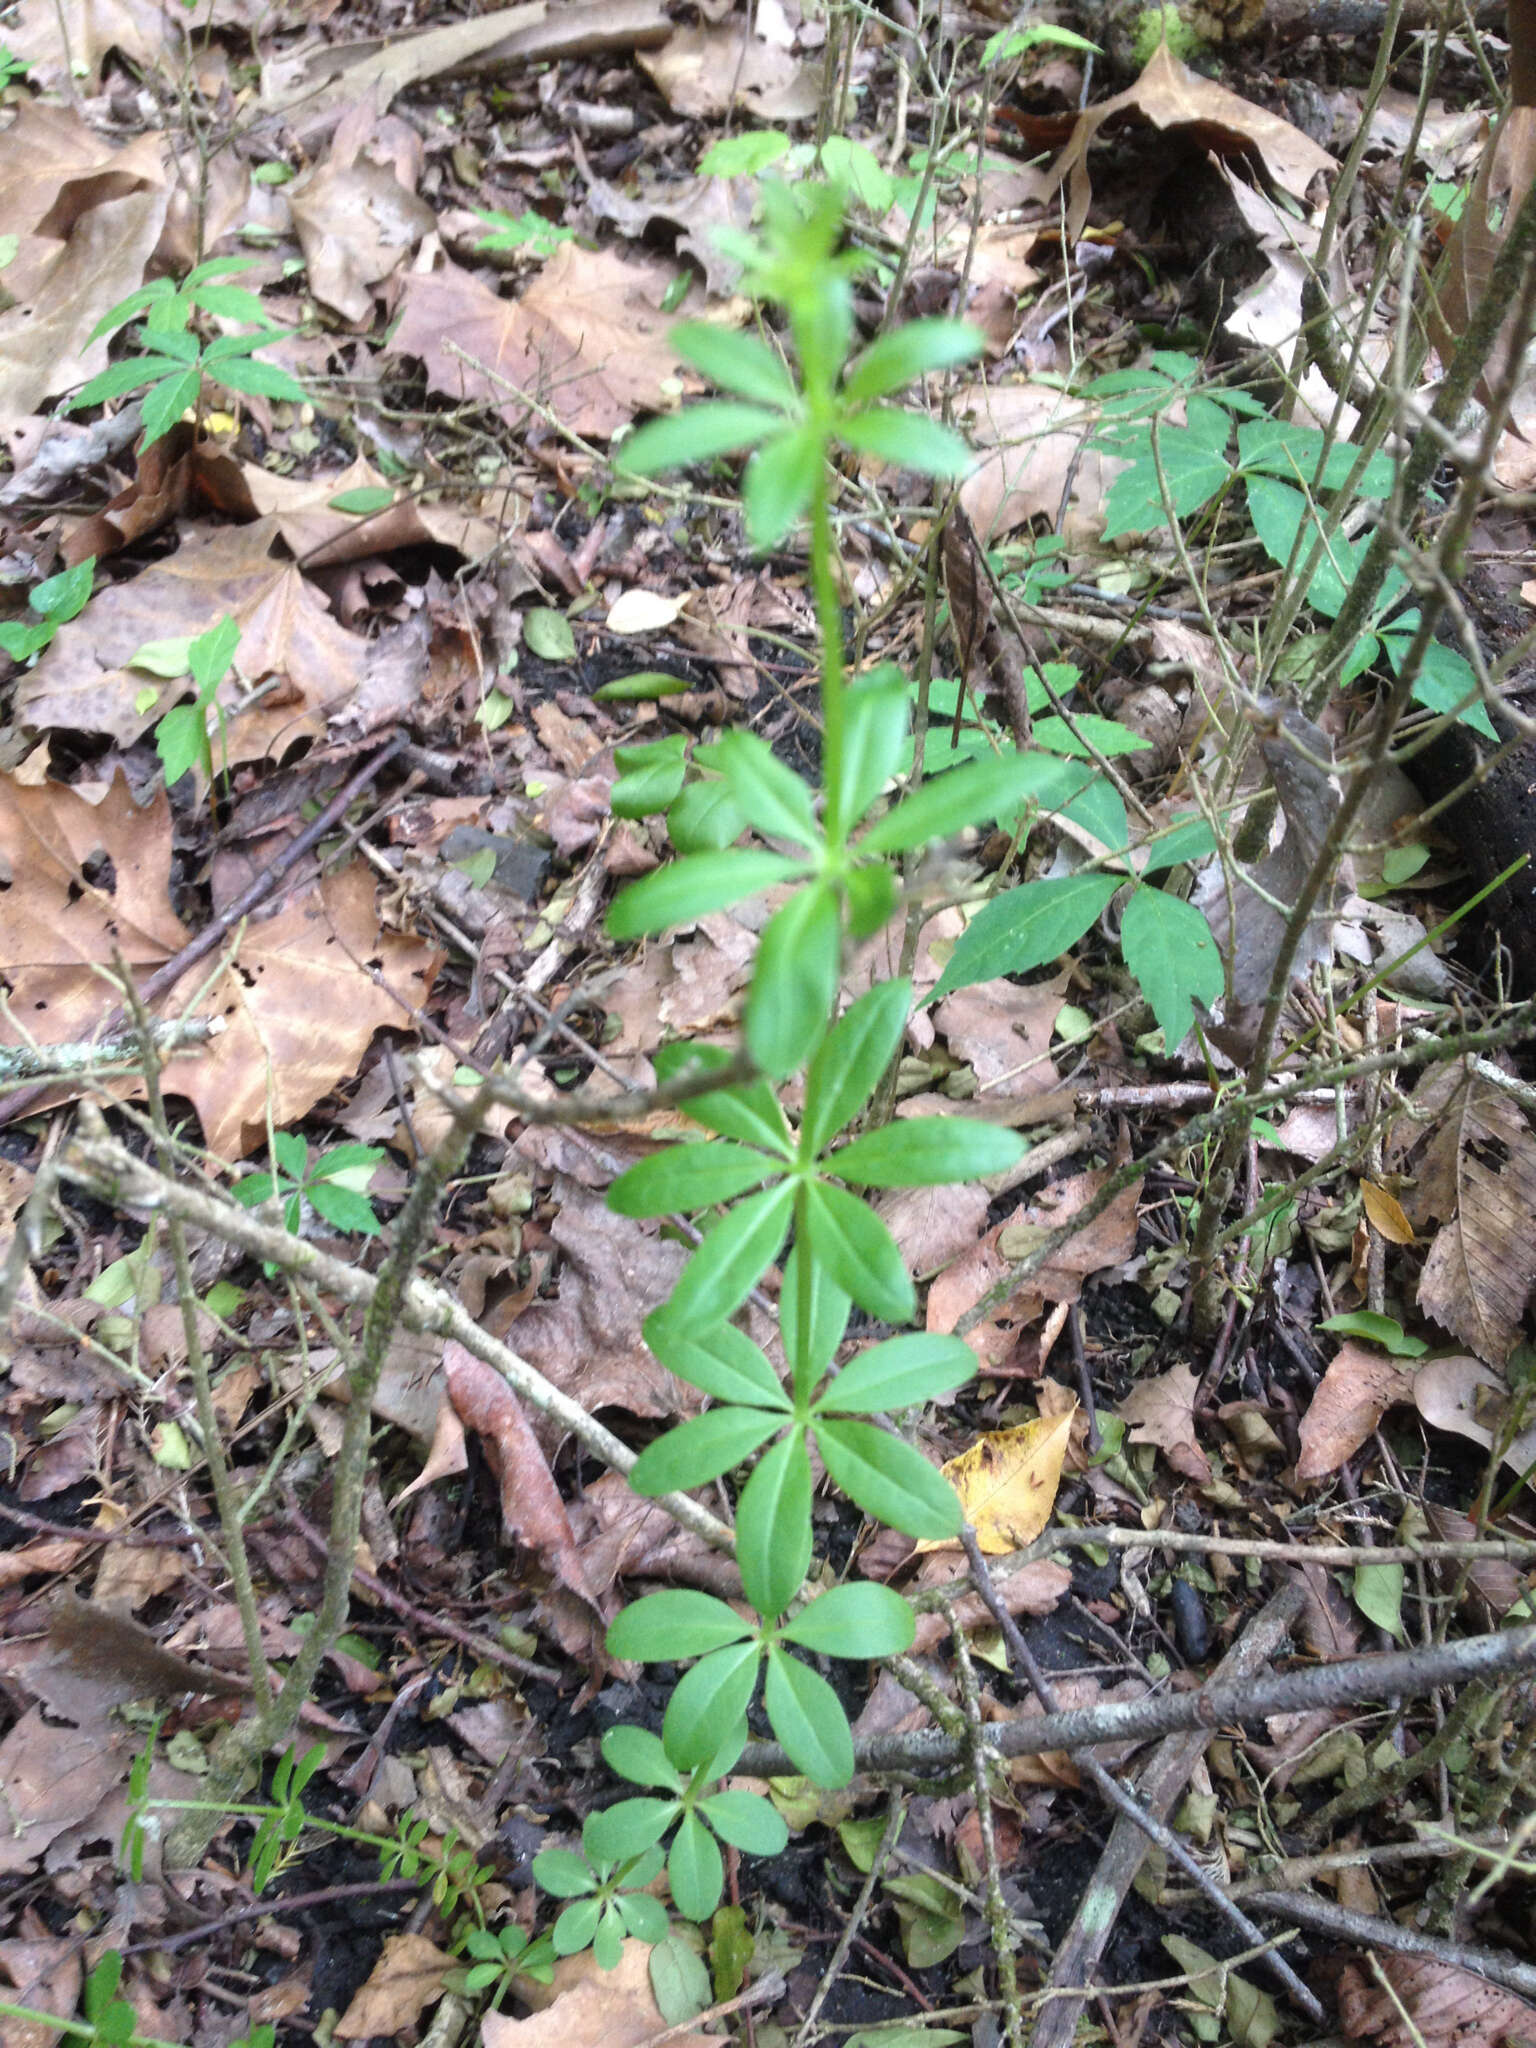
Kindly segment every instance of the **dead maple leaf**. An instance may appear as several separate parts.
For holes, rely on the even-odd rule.
[[[457,1966],[455,1960],[422,1935],[408,1932],[387,1935],[378,1961],[355,1995],[334,2030],[336,2038],[348,2040],[394,2035],[414,2026],[424,2009],[443,1994],[445,1973]]]
[[[489,404],[512,423],[526,415],[519,391],[550,405],[567,427],[583,436],[609,437],[639,410],[661,406],[664,385],[683,369],[668,340],[672,319],[660,306],[677,273],[676,266],[654,258],[636,259],[585,250],[574,242],[562,244],[518,299],[504,299],[456,266],[407,278],[393,349],[424,361],[430,388],[456,399]]]
[[[425,1002],[440,956],[420,940],[383,933],[377,913],[374,877],[363,863],[355,862],[266,920],[247,924],[235,959],[204,999],[202,1014],[222,1014],[225,1029],[205,1055],[168,1062],[162,1081],[167,1092],[187,1097],[197,1109],[209,1149],[226,1160],[240,1158],[266,1140],[269,1112],[274,1128],[286,1128],[356,1070],[376,1029],[406,1024],[409,1011]]]
[[[1125,114],[1163,131],[1183,131],[1196,135],[1203,146],[1226,155],[1258,154],[1270,178],[1294,199],[1303,200],[1314,176],[1337,169],[1336,160],[1298,128],[1184,65],[1162,42],[1132,87],[1081,112],[1071,137],[1051,171],[1052,182],[1069,181],[1066,234],[1073,241],[1083,233],[1091,201],[1091,185],[1087,167],[1087,152],[1106,122]]]
[[[1296,1479],[1307,1482],[1337,1471],[1372,1434],[1389,1406],[1413,1400],[1413,1377],[1376,1348],[1347,1340],[1332,1359],[1299,1425],[1301,1449],[1296,1468]]]
[[[377,120],[372,105],[365,103],[342,118],[326,161],[301,174],[287,189],[290,214],[305,260],[310,287],[317,299],[356,325],[371,319],[374,303],[373,287],[385,281],[437,224],[434,210],[403,183],[395,167],[387,167],[362,153]]]
[[[673,111],[689,118],[708,118],[728,113],[738,103],[766,122],[804,120],[815,114],[820,98],[819,76],[787,51],[750,32],[744,19],[677,28],[660,50],[636,52],[639,64],[650,76]]]
[[[164,137],[148,133],[117,149],[90,130],[75,110],[26,100],[0,138],[0,216],[19,243],[5,273],[5,311],[0,314],[0,424],[9,429],[44,401],[106,368],[109,339],[92,335],[102,317],[120,298],[140,286],[166,225],[173,190],[164,173]],[[16,50],[14,26],[7,24],[7,45]],[[49,36],[57,49],[57,24],[50,21]]]
[[[171,558],[97,594],[82,617],[65,625],[18,687],[17,704],[28,726],[108,733],[126,747],[192,689],[189,680],[160,681],[130,664],[146,643],[205,632],[228,614],[242,630],[233,668],[218,692],[226,714],[214,748],[236,762],[282,753],[302,739],[321,736],[327,714],[339,707],[360,681],[367,642],[338,625],[319,591],[292,561],[273,557],[276,522],[265,518],[248,527],[192,531]],[[255,703],[241,709],[249,684],[267,684]],[[141,694],[151,689],[158,695],[140,710]]]
[[[1076,1406],[1075,1401],[1069,1409],[1007,1430],[984,1434],[967,1450],[941,1467],[959,1496],[968,1523],[974,1527],[980,1549],[987,1555],[1000,1555],[1028,1546],[1047,1526],[1056,1497]],[[942,1544],[926,1542],[918,1546],[919,1551],[957,1547],[957,1543]]]
[[[1117,1406],[1116,1412],[1131,1425],[1132,1443],[1150,1443],[1161,1449],[1171,1468],[1197,1484],[1209,1483],[1211,1475],[1209,1462],[1195,1439],[1194,1401],[1199,1381],[1189,1366],[1180,1363],[1163,1373],[1139,1382]]]

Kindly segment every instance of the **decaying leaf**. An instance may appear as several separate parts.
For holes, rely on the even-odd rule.
[[[1450,1430],[1490,1448],[1497,1432],[1501,1438],[1512,1392],[1502,1377],[1478,1358],[1459,1356],[1431,1360],[1419,1367],[1413,1377],[1412,1396],[1423,1419],[1436,1427]],[[1518,1433],[1503,1452],[1503,1463],[1521,1473],[1536,1463],[1536,1426],[1528,1426]]]
[[[1195,1438],[1194,1401],[1198,1386],[1196,1376],[1188,1365],[1178,1364],[1163,1373],[1138,1383],[1118,1405],[1117,1413],[1132,1425],[1131,1442],[1156,1444],[1174,1470],[1199,1485],[1210,1481],[1210,1464]]]
[[[959,1495],[968,1522],[975,1528],[979,1547],[985,1554],[1000,1555],[1026,1546],[1047,1527],[1057,1493],[1076,1403],[1062,1413],[984,1436],[942,1468]],[[919,1550],[947,1547],[926,1542]]]
[[[1379,1950],[1373,1961],[1387,1981],[1384,1985],[1366,1967],[1350,1962],[1341,1974],[1338,1989],[1339,2013],[1348,2039],[1373,2043],[1375,2048],[1521,2048],[1536,2035],[1536,2006],[1472,1973],[1423,1958]]]
[[[1312,1480],[1336,1471],[1372,1434],[1389,1406],[1413,1399],[1413,1377],[1377,1348],[1353,1341],[1345,1341],[1329,1365],[1299,1426],[1301,1449],[1296,1468],[1297,1480]]]
[[[619,1963],[611,1971],[601,1971],[589,1949],[556,1963],[554,1981],[548,1988],[520,1979],[519,1992],[534,2009],[527,2019],[518,2020],[499,2013],[487,2013],[481,2021],[482,2048],[636,2048],[668,2027],[649,1984],[651,1947],[637,1940],[626,1940]],[[669,2038],[669,2048],[718,2048],[713,2038],[696,2032]]]
[[[1515,1344],[1536,1273],[1536,1237],[1530,1222],[1536,1211],[1536,1140],[1522,1111],[1506,1093],[1477,1077],[1452,1070],[1415,1090],[1415,1105],[1439,1110],[1438,1128],[1417,1153],[1419,1200],[1409,1213],[1421,1228],[1430,1216],[1441,1219],[1418,1288],[1418,1307],[1482,1358],[1502,1366]]]
[[[337,2038],[349,2040],[396,2034],[414,2025],[425,2008],[443,1994],[445,1973],[455,1967],[455,1960],[422,1935],[408,1932],[389,1934],[385,1939],[383,1951],[365,1983],[360,1987],[334,2031]]]

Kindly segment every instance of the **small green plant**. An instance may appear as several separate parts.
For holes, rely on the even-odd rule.
[[[155,730],[155,746],[163,767],[167,789],[198,766],[210,785],[215,776],[210,720],[217,724],[222,748],[225,736],[224,714],[215,694],[231,668],[241,635],[237,620],[227,615],[201,636],[149,643],[135,654],[130,666],[173,679],[189,676],[197,691],[193,703],[174,705],[161,716]],[[159,690],[150,689],[137,703],[141,711],[159,699]]]
[[[489,1993],[489,2009],[496,2010],[518,1976],[547,1985],[552,1982],[556,1953],[550,1935],[535,1937],[513,1922],[496,1931],[486,1927],[472,1927],[463,1939],[462,1950],[470,1962],[457,1987],[464,1996],[477,1997]]]
[[[1304,595],[1306,603],[1325,619],[1337,618],[1370,546],[1369,532],[1352,539],[1342,529],[1342,516],[1352,501],[1391,496],[1394,466],[1384,453],[1365,458],[1352,444],[1270,416],[1258,401],[1242,390],[1200,387],[1201,365],[1181,352],[1161,351],[1136,368],[1098,378],[1086,390],[1104,406],[1096,443],[1129,464],[1112,484],[1106,503],[1105,540],[1166,527],[1170,517],[1191,521],[1241,486],[1254,532],[1270,558],[1282,569],[1299,575],[1316,546],[1320,554]],[[1432,640],[1413,686],[1414,701],[1439,714],[1452,713],[1491,739],[1496,737],[1468,662],[1454,649]],[[1384,580],[1371,620],[1341,673],[1345,686],[1381,658],[1397,673],[1413,642],[1420,613],[1396,609],[1412,588],[1406,575],[1394,568]],[[1177,402],[1183,402],[1183,424],[1162,417]],[[1236,461],[1228,454],[1236,426]]]
[[[81,614],[92,593],[95,564],[94,555],[40,582],[28,594],[28,609],[37,616],[32,621],[8,620],[0,623],[0,648],[18,663],[31,663],[52,641],[60,626]]]
[[[553,1897],[572,1900],[557,1917],[552,1932],[553,1947],[558,1955],[575,1954],[590,1945],[600,1966],[607,1970],[618,1964],[626,1935],[654,1945],[664,1939],[669,1927],[665,1907],[644,1889],[662,1872],[663,1852],[653,1847],[638,1855],[614,1861],[587,1852],[582,1855],[559,1849],[542,1850],[531,1866],[537,1884]]]
[[[297,1234],[307,1202],[325,1222],[343,1233],[373,1235],[381,1228],[366,1189],[385,1153],[381,1147],[347,1143],[311,1157],[307,1141],[298,1133],[281,1131],[274,1134],[272,1146],[273,1169],[245,1176],[233,1189],[234,1198],[245,1208],[255,1208],[273,1198],[281,1202],[286,1229]]]
[[[527,210],[515,217],[494,210],[474,209],[491,232],[481,237],[477,246],[485,252],[524,249],[529,255],[542,260],[552,255],[561,243],[575,240],[574,230],[551,222],[532,210]]]
[[[675,1827],[667,1862],[668,1883],[678,1910],[691,1920],[705,1921],[720,1903],[724,1879],[723,1864],[716,1838],[754,1855],[778,1855],[788,1843],[788,1828],[770,1802],[746,1790],[712,1790],[734,1767],[746,1738],[743,1721],[722,1750],[686,1776],[674,1766],[662,1741],[651,1732],[630,1726],[611,1729],[601,1743],[604,1758],[617,1775],[660,1792],[662,1797],[628,1798],[587,1819],[582,1842],[589,1855],[614,1864],[649,1852]]]
[[[143,390],[142,415],[145,448],[163,436],[192,407],[200,414],[204,381],[234,393],[303,402],[304,389],[290,373],[275,364],[257,360],[255,352],[277,340],[283,331],[270,318],[257,294],[223,280],[255,265],[255,257],[214,258],[195,267],[180,284],[164,276],[126,296],[103,317],[88,339],[93,342],[129,326],[141,313],[146,316],[137,333],[137,351],[90,379],[66,404],[75,411]],[[254,332],[201,338],[192,328],[199,315],[252,323]]]
[[[108,1950],[87,1974],[82,1992],[82,2019],[60,2019],[58,2015],[0,2000],[0,2017],[24,2021],[50,2035],[62,2034],[68,2042],[84,2044],[84,2048],[179,2048],[157,2037],[138,2031],[134,2007],[120,1995],[124,1958],[118,1951]],[[271,2023],[254,2024],[246,2035],[230,2043],[230,2048],[274,2048],[276,2033]]]
[[[0,90],[27,78],[32,68],[31,62],[18,56],[6,45],[0,43]]]

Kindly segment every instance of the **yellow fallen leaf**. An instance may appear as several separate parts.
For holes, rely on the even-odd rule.
[[[942,1468],[959,1495],[968,1522],[975,1528],[980,1549],[987,1555],[1000,1555],[1027,1545],[1046,1528],[1054,1505],[1077,1403],[1060,1413],[1000,1432],[988,1433]],[[925,1543],[917,1546],[923,1550],[947,1546]]]
[[[1387,1190],[1372,1182],[1361,1181],[1362,1206],[1370,1222],[1378,1233],[1392,1243],[1410,1245],[1415,1241],[1414,1229],[1397,1199]]]

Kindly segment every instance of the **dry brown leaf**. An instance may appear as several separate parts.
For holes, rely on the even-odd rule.
[[[1372,1959],[1388,1983],[1379,1983],[1368,1968],[1350,1962],[1341,1973],[1338,1989],[1339,2015],[1348,2039],[1372,2042],[1376,2048],[1521,2048],[1536,2035],[1536,2006],[1470,1972],[1439,1963],[1382,1949]]]
[[[702,1397],[664,1370],[645,1344],[640,1330],[645,1317],[671,1295],[688,1253],[632,1220],[614,1215],[600,1196],[559,1175],[555,1186],[562,1205],[550,1233],[564,1254],[556,1298],[535,1303],[512,1324],[506,1341],[551,1381],[591,1411],[617,1406],[639,1416],[675,1418],[698,1411]]]
[[[1422,1418],[1434,1426],[1452,1431],[1490,1448],[1512,1397],[1506,1381],[1482,1360],[1462,1355],[1431,1360],[1419,1366],[1413,1377],[1412,1396]],[[1536,1426],[1520,1431],[1503,1453],[1503,1462],[1521,1473],[1536,1462]]]
[[[1337,169],[1336,160],[1296,127],[1211,80],[1196,73],[1172,55],[1164,41],[1132,87],[1081,112],[1073,134],[1051,172],[1052,182],[1069,181],[1066,235],[1076,241],[1086,224],[1092,194],[1086,154],[1104,124],[1118,115],[1132,115],[1162,131],[1191,132],[1203,146],[1225,154],[1258,154],[1273,181],[1297,200],[1304,199],[1313,178]]]
[[[1473,1076],[1463,1076],[1446,1110],[1446,1121],[1430,1145],[1424,1169],[1434,1187],[1424,1195],[1443,1219],[1420,1278],[1417,1302],[1422,1311],[1489,1362],[1502,1365],[1515,1345],[1536,1272],[1536,1237],[1530,1222],[1536,1211],[1536,1139],[1519,1108],[1506,1093]]]
[[[0,1982],[6,1986],[10,2002],[66,2019],[75,2014],[85,1969],[79,1943],[61,1938],[17,1938],[0,1941]],[[7,2020],[7,2048],[54,2048],[66,2035],[45,2023]]]
[[[163,65],[171,75],[180,77],[188,55],[184,38],[193,25],[191,17],[171,14],[160,0],[26,0],[7,23],[5,41],[14,52],[38,66],[45,79],[63,74],[62,54],[67,48],[72,81],[98,79],[103,59],[115,49],[135,65],[151,70]],[[218,0],[198,21],[252,27],[254,23],[250,0]]]
[[[202,1058],[180,1058],[166,1065],[164,1089],[193,1101],[210,1150],[227,1159],[240,1158],[266,1140],[269,1108],[274,1128],[286,1128],[356,1070],[375,1030],[400,1026],[426,999],[440,957],[421,941],[381,931],[372,872],[357,861],[265,921],[247,924],[236,960],[204,998],[203,1014],[222,1014],[225,1029]]]
[[[85,1726],[58,1725],[48,1720],[37,1706],[20,1716],[0,1742],[0,1780],[7,1792],[0,1806],[0,1876],[30,1870],[57,1836],[86,1819],[125,1775],[136,1744],[126,1727],[99,1720]]]
[[[310,478],[285,477],[255,465],[244,465],[240,473],[253,516],[268,516],[294,557],[303,559],[309,570],[366,559],[404,548],[433,544],[451,548],[467,559],[480,560],[491,553],[500,537],[496,524],[464,510],[457,492],[455,504],[423,502],[409,497],[367,517],[333,510],[333,500],[352,491],[383,488],[386,479],[360,456],[344,470]]]
[[[1487,1622],[1497,1625],[1526,1591],[1526,1581],[1520,1570],[1506,1559],[1485,1557],[1472,1561],[1463,1560],[1442,1562],[1432,1569],[1448,1591],[1457,1584],[1465,1570],[1467,1595],[1475,1596],[1473,1604],[1482,1604]],[[1426,1500],[1424,1510],[1434,1540],[1449,1543],[1472,1543],[1482,1534],[1498,1534],[1496,1527],[1481,1533],[1470,1518],[1454,1510]]]
[[[1065,533],[1071,541],[1095,536],[1103,527],[1103,498],[1123,463],[1086,445],[1097,415],[1053,386],[1024,384],[966,386],[955,394],[954,413],[975,447],[991,451],[963,483],[959,499],[981,543],[989,545],[1038,517],[1056,524],[1066,501]]]
[[[932,1019],[956,1057],[969,1063],[988,1099],[1009,1100],[1056,1091],[1062,1083],[1049,1053],[1055,1024],[1066,997],[1066,971],[1045,982],[1022,986],[1002,980],[973,985],[947,996],[935,1009]]]
[[[1159,1375],[1139,1382],[1117,1406],[1116,1412],[1132,1426],[1131,1442],[1157,1445],[1174,1471],[1198,1484],[1208,1483],[1211,1476],[1209,1462],[1195,1438],[1194,1401],[1199,1382],[1189,1366],[1180,1364]]]
[[[593,1606],[597,1605],[563,1501],[519,1399],[501,1375],[452,1338],[444,1346],[443,1363],[450,1400],[464,1425],[478,1432],[499,1485],[504,1535],[540,1553],[562,1582]]]
[[[967,1522],[975,1528],[979,1548],[987,1555],[1001,1555],[1027,1546],[1047,1527],[1056,1496],[1077,1404],[1066,1411],[999,1432],[987,1433],[941,1468],[959,1496]],[[957,1542],[918,1544],[919,1551],[957,1548]]]
[[[264,518],[249,527],[189,530],[175,556],[99,592],[81,618],[66,624],[18,686],[17,699],[29,726],[106,733],[129,746],[192,687],[186,679],[164,683],[129,665],[142,647],[156,640],[204,633],[228,613],[242,629],[234,667],[218,693],[226,714],[221,742],[233,763],[284,752],[303,738],[317,738],[360,679],[368,642],[338,626],[319,591],[292,562],[272,556],[277,522]],[[242,680],[270,685],[251,708],[238,709],[247,692]],[[138,710],[140,693],[157,686],[159,699]]]
[[[689,118],[708,118],[725,114],[735,105],[743,105],[764,121],[804,120],[815,114],[820,98],[819,72],[797,62],[793,56],[751,32],[748,14],[730,22],[677,28],[661,49],[637,52],[640,65],[648,73],[673,111]]]
[[[334,2030],[337,2039],[363,2039],[376,2035],[391,2036],[414,2026],[424,2009],[443,1994],[445,1974],[458,1966],[455,1960],[422,1935],[408,1932],[387,1935],[381,1955]]]
[[[286,189],[293,224],[305,259],[310,286],[318,300],[356,324],[372,318],[375,286],[389,277],[437,222],[432,207],[403,185],[393,171],[361,155],[348,160],[340,129],[335,150],[326,162],[303,174]]]
[[[655,258],[638,259],[585,250],[575,243],[563,243],[517,300],[504,299],[454,265],[408,278],[402,295],[402,316],[392,344],[398,353],[422,359],[432,388],[456,399],[491,404],[511,423],[527,416],[516,392],[526,392],[552,408],[568,428],[584,436],[609,437],[639,410],[661,406],[664,385],[683,369],[668,340],[673,317],[659,310],[678,268]]]
[[[1301,1449],[1296,1468],[1296,1479],[1306,1482],[1334,1472],[1371,1436],[1388,1407],[1413,1399],[1413,1377],[1376,1348],[1347,1339],[1330,1363],[1299,1426]]]
[[[627,1939],[617,1966],[602,1972],[590,1950],[556,1963],[553,1982],[547,1988],[520,1978],[517,1992],[535,2010],[521,2021],[496,2012],[487,2013],[481,2020],[482,2048],[635,2048],[668,2027],[651,1991],[649,1973],[651,1950],[647,1943]],[[720,2048],[715,2038],[688,2032],[669,2041],[669,2048]]]
[[[1414,1243],[1415,1233],[1401,1205],[1389,1191],[1370,1181],[1360,1183],[1363,1208],[1369,1221],[1378,1234],[1392,1243],[1407,1245]]]

